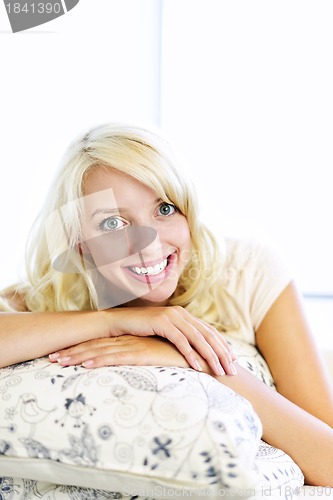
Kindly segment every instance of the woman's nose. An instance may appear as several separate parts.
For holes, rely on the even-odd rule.
[[[124,230],[125,244],[128,256],[129,256],[142,251],[154,243],[158,240],[158,236],[157,232],[153,227],[137,225],[134,225],[129,227]]]

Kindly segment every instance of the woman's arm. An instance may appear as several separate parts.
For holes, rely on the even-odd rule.
[[[268,364],[277,388],[278,392],[294,403],[333,427],[333,390],[323,361],[305,318],[300,297],[294,284],[292,282],[281,294],[269,310],[256,333],[257,346]]]
[[[21,312],[14,313],[0,312],[0,368],[16,363],[40,357],[48,354],[56,350],[65,348],[75,344],[96,338],[104,337],[108,337],[108,324],[104,312],[95,311],[93,312],[45,312],[41,313]]]
[[[192,368],[201,369],[198,353],[207,361],[215,374],[233,373],[232,357],[229,347],[214,328],[199,320],[180,307],[134,307],[132,308],[116,308],[104,311],[62,312],[34,312],[0,313],[0,367],[46,355],[53,352],[90,340],[120,336],[126,334],[141,336],[157,335],[166,338],[171,341],[184,356]]]
[[[237,367],[238,373],[236,377],[216,377],[219,381],[250,401],[261,421],[263,426],[263,439],[270,444],[286,452],[300,467],[305,477],[305,484],[312,485],[333,487],[333,431],[331,427],[307,412],[267,386],[243,368]]]

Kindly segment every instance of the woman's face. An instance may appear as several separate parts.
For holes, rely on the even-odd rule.
[[[119,305],[124,303],[122,291],[129,292],[131,299],[127,304],[134,305],[165,305],[175,290],[180,276],[189,259],[191,241],[189,227],[186,219],[175,206],[162,201],[155,191],[133,178],[115,170],[108,170],[96,167],[86,177],[85,184],[83,232],[84,236],[83,252],[93,260],[100,274],[107,280],[115,294],[119,295]]]

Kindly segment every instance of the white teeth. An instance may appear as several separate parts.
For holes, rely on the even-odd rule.
[[[161,262],[162,263],[157,264],[153,267],[150,266],[146,268],[147,267],[131,267],[132,271],[139,275],[143,274],[146,275],[154,275],[158,274],[164,270],[168,263],[167,259],[166,259]]]

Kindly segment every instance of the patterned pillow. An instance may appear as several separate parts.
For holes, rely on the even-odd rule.
[[[167,367],[105,367],[89,371],[81,367],[64,367],[50,363],[46,357],[36,360],[11,366],[0,370],[0,483],[8,488],[10,478],[17,477],[41,482],[117,492],[121,494],[143,491],[157,492],[157,488],[170,488],[193,492],[192,498],[217,495],[216,490],[253,491],[260,481],[260,472],[254,462],[260,446],[261,423],[249,403],[210,376],[187,369]]]
[[[41,359],[0,370],[0,396],[4,403],[0,408],[0,475],[11,474],[0,478],[0,497],[6,500],[44,498],[56,500],[85,498],[98,499],[125,498],[139,500],[185,496],[198,499],[229,495],[240,498],[284,497],[290,499],[298,495],[304,480],[303,474],[290,457],[283,452],[259,440],[260,424],[250,405],[234,393],[206,375],[179,368],[145,367],[110,367],[91,371],[78,367],[64,368],[49,363],[47,359]],[[266,363],[255,347],[229,335],[228,340],[237,355],[239,363],[266,384],[275,388],[273,379]]]
[[[275,383],[269,368],[266,362],[258,350],[255,346],[237,338],[235,338],[231,335],[225,336],[225,339],[231,347],[237,358],[237,363],[255,376],[264,383],[276,391]]]

